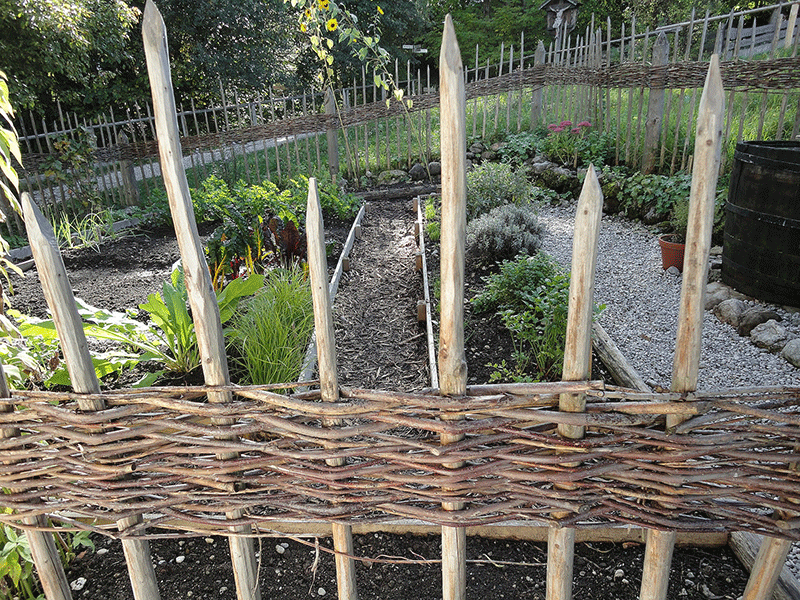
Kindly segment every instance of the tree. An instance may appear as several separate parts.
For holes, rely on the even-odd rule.
[[[56,99],[69,108],[85,113],[100,109],[130,95],[141,82],[130,51],[131,35],[140,13],[121,0],[0,0],[0,54],[9,77],[9,89],[18,106],[54,116]]]

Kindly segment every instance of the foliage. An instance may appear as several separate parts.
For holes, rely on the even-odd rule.
[[[568,307],[569,275],[563,272],[554,260],[540,251],[535,257],[522,256],[513,261],[503,261],[499,272],[485,278],[485,287],[471,300],[476,312],[497,311],[512,337],[514,365],[507,365],[504,361],[498,364],[489,365],[496,369],[491,377],[493,381],[504,379],[515,381],[525,381],[552,380],[559,377],[562,370]]]
[[[511,203],[521,204],[526,203],[530,200],[533,187],[521,171],[514,171],[510,164],[502,163],[485,162],[467,173],[467,218],[470,220],[502,204]]]
[[[437,207],[436,197],[432,196],[428,196],[425,201],[424,209],[425,229],[426,235],[430,241],[437,242],[441,239],[441,225],[439,211]]]
[[[680,173],[672,176],[653,174],[645,175],[639,172],[634,172],[623,181],[620,192],[621,201],[620,206],[627,216],[632,217],[640,216],[645,206],[653,206],[655,213],[663,218],[668,217],[672,208],[679,199],[688,198],[691,186],[691,175],[687,173]]]
[[[58,115],[55,99],[56,91],[64,108],[69,110],[94,111],[136,96],[144,78],[131,53],[137,42],[135,28],[139,15],[138,9],[121,0],[3,0],[0,12],[0,51],[12,80],[12,91],[22,107],[36,109],[54,120]]]
[[[301,270],[274,269],[268,274],[265,285],[257,295],[247,303],[234,319],[234,326],[228,333],[228,339],[236,349],[239,356],[237,363],[242,372],[242,381],[253,384],[282,383],[296,381],[301,371],[309,339],[314,327],[313,306],[309,281]]]
[[[522,252],[532,256],[541,248],[544,227],[539,223],[533,208],[529,205],[520,206],[512,204],[497,206],[486,214],[480,215],[469,223],[467,230],[467,251],[481,263],[490,265],[500,261],[512,259]]]
[[[14,165],[14,160],[21,165],[21,157],[17,133],[13,123],[14,113],[9,97],[9,93],[5,73],[0,70],[0,196],[7,202],[11,209],[20,212],[20,208],[17,197],[19,182],[18,176]],[[0,274],[10,286],[9,270],[16,272],[19,276],[23,272],[7,258],[9,243],[0,235]],[[0,308],[10,304],[4,289],[1,294],[3,302]],[[0,222],[4,222],[7,216],[0,210]]]
[[[504,144],[500,151],[500,155],[503,161],[515,165],[521,165],[525,160],[534,156],[539,148],[541,143],[540,137],[535,132],[522,132],[507,136]]]
[[[80,128],[72,132],[72,136],[64,135],[53,141],[54,153],[47,155],[43,165],[44,174],[65,191],[64,204],[70,204],[75,212],[82,214],[87,210],[91,212],[101,201],[101,196],[97,185],[96,176],[92,169],[95,158],[96,147],[96,139],[92,131],[87,128]]]
[[[99,253],[99,244],[105,239],[115,239],[121,235],[114,228],[114,213],[108,209],[104,209],[97,212],[91,212],[82,217],[76,216],[72,217],[63,213],[53,224],[53,228],[56,239],[60,248],[91,248]]]
[[[27,536],[22,532],[8,525],[3,524],[0,528],[0,598],[7,599],[14,598],[28,600],[44,600],[44,594],[40,592],[40,586],[33,572],[34,566],[30,547]],[[62,562],[65,566],[76,557],[76,550],[83,548],[94,550],[94,545],[87,530],[75,533],[63,532],[56,532],[55,537]],[[8,513],[11,509],[5,508],[4,512]]]

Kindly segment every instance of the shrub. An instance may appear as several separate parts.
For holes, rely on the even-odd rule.
[[[490,264],[514,258],[522,252],[532,256],[540,249],[542,241],[543,229],[530,205],[522,206],[507,204],[492,209],[488,214],[482,215],[470,222],[467,231],[467,245],[469,253],[482,263]]]
[[[530,200],[532,193],[532,186],[523,172],[512,170],[511,164],[486,162],[467,173],[467,219],[470,220],[500,205],[510,203],[522,204]]]
[[[506,138],[504,146],[499,151],[503,162],[509,163],[513,165],[520,165],[527,159],[535,155],[540,143],[540,138],[534,132],[523,132],[510,135]]]
[[[301,271],[278,269],[269,272],[265,286],[246,306],[242,312],[235,318],[234,327],[229,333],[229,339],[238,352],[239,358],[236,363],[242,374],[242,381],[253,384],[283,383],[297,380],[302,368],[308,342],[314,326],[313,305],[309,281]]]

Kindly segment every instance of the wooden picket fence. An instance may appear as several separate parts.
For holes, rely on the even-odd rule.
[[[223,535],[229,538],[238,599],[262,598],[253,538],[272,534],[275,521],[331,524],[340,600],[358,598],[352,524],[410,518],[442,526],[443,597],[447,600],[466,598],[466,526],[515,520],[548,527],[547,598],[571,599],[575,530],[621,524],[649,528],[640,598],[664,599],[676,533],[743,530],[767,534],[743,598],[768,599],[792,540],[800,540],[800,475],[797,470],[800,429],[800,389],[768,388],[695,392],[714,199],[724,124],[724,98],[719,60],[712,55],[699,104],[688,237],[671,392],[657,393],[618,388],[590,380],[593,281],[603,197],[593,167],[588,171],[576,214],[563,382],[467,387],[463,329],[465,202],[466,95],[461,59],[451,18],[445,21],[440,68],[442,173],[441,309],[437,389],[418,394],[343,388],[338,386],[323,226],[315,178],[310,180],[307,215],[308,257],[314,303],[319,381],[310,391],[275,392],[295,385],[239,387],[230,384],[220,321],[194,218],[182,157],[163,20],[151,0],[145,9],[143,29],[162,168],[179,243],[206,386],[100,392],[64,267],[49,224],[28,194],[23,197],[26,223],[40,278],[57,328],[73,385],[72,394],[0,389],[3,455],[0,476],[11,513],[0,515],[0,521],[26,530],[47,600],[72,598],[50,528],[82,529],[121,539],[136,600],[160,599],[148,539],[167,534]]]

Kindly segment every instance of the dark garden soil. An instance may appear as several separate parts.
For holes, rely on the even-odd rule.
[[[410,200],[373,202],[362,223],[362,235],[351,252],[350,270],[344,275],[334,303],[339,381],[340,385],[411,391],[430,386],[424,325],[416,321],[416,303],[422,296],[421,276],[414,268],[415,241]],[[134,308],[162,286],[179,254],[173,231],[156,229],[102,244],[99,249],[65,252],[65,262],[75,294],[94,306],[115,310]],[[355,555],[380,559],[390,563],[359,563],[356,570],[361,599],[401,600],[442,597],[440,564],[397,564],[398,558],[437,561],[440,557],[440,537],[380,534],[355,535]],[[503,598],[544,599],[547,549],[543,543],[470,537],[468,541],[467,597],[476,600]],[[226,538],[201,537],[182,540],[152,540],[151,547],[162,599],[195,598],[236,599],[236,595]],[[301,542],[282,538],[265,538],[259,541],[259,575],[263,599],[293,599],[336,595],[335,568],[331,554],[314,547],[314,538]],[[640,544],[581,544],[576,545],[574,595],[575,599],[624,600],[638,598],[644,550]],[[675,552],[669,591],[670,600],[735,600],[744,590],[747,574],[728,548],[678,548]],[[68,578],[74,587],[73,597],[112,600],[133,599],[120,542],[96,536],[97,552],[82,552],[68,567]],[[485,364],[510,357],[510,341],[495,319],[473,317],[467,309],[467,353],[470,383],[486,382],[490,370]],[[16,282],[12,306],[25,314],[47,316],[35,269]],[[336,223],[327,229],[337,258],[349,227]],[[471,297],[480,283],[481,273],[472,273],[467,276],[467,297]],[[329,538],[317,540],[321,547],[330,547]],[[435,247],[429,258],[436,269]]]

